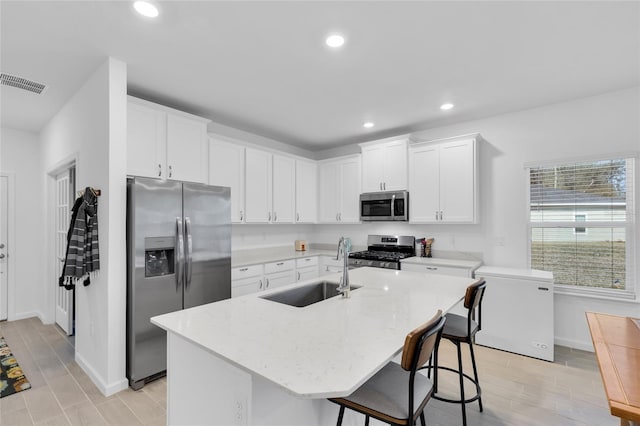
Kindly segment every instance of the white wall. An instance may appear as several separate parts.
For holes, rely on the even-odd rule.
[[[104,393],[108,395],[126,387],[125,368],[126,269],[125,244],[126,174],[126,64],[110,58],[94,73],[45,127],[41,133],[41,155],[44,170],[47,174],[70,158],[77,157],[77,188],[89,186],[102,190],[98,213],[101,268],[97,278],[87,287],[81,286],[76,287],[76,360]],[[53,293],[47,288],[47,316],[51,317],[53,309]]]
[[[355,244],[363,244],[368,233],[395,233],[435,238],[434,255],[441,251],[466,252],[481,252],[486,265],[527,267],[528,251],[527,228],[527,204],[525,163],[567,159],[640,150],[640,87],[606,94],[434,129],[421,132],[420,136],[427,139],[436,139],[464,134],[479,132],[485,140],[480,145],[480,223],[476,225],[403,225],[385,223],[341,226],[335,225],[318,226],[308,239],[313,242],[335,243],[341,234],[353,237]],[[584,312],[591,310],[621,315],[640,316],[640,304],[632,302],[615,301],[565,295],[555,295],[556,343],[591,350],[591,344]],[[640,261],[636,261],[636,278],[629,277],[629,283],[636,283],[636,291],[640,293],[638,282]],[[639,189],[640,173],[638,169],[635,185]],[[640,232],[636,232],[635,245],[640,241]]]
[[[14,226],[12,230],[15,246],[8,248],[14,270],[9,270],[10,280],[8,320],[13,320],[35,316],[44,320],[42,290],[42,278],[39,267],[42,263],[45,253],[41,238],[44,228],[41,209],[44,193],[42,185],[38,138],[36,134],[2,127],[0,139],[0,172],[12,175],[15,183],[14,203],[8,207],[13,210]],[[50,286],[57,285],[54,278],[50,277],[45,283]]]

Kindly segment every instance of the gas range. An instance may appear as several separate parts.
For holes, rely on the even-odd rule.
[[[414,256],[415,244],[414,236],[373,235],[369,235],[367,240],[368,250],[364,251],[349,253],[349,267],[360,267],[367,266],[400,270],[400,260],[409,257]]]

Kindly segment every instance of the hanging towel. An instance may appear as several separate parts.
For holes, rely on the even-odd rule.
[[[99,256],[98,229],[98,198],[91,188],[87,186],[83,195],[76,200],[72,209],[72,216],[67,237],[67,247],[65,261],[62,274],[59,280],[59,285],[71,290],[81,280],[85,286],[90,285],[90,276],[96,274],[100,267]]]

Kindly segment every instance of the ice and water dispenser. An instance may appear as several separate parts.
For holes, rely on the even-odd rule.
[[[168,275],[174,273],[175,257],[175,237],[147,237],[145,240],[145,277],[154,277]]]

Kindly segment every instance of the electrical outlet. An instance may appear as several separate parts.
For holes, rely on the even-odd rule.
[[[532,341],[531,343],[533,347],[537,348],[538,349],[547,349],[548,347],[548,345],[540,342]]]
[[[235,401],[235,420],[236,420],[235,424],[240,425],[247,425],[247,401],[245,397],[240,396],[236,396]]]

